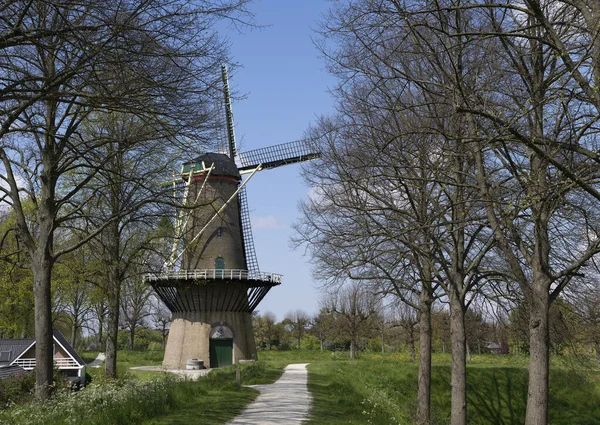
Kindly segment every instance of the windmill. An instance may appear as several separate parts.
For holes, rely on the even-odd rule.
[[[147,276],[155,291],[172,313],[172,320],[163,363],[166,368],[183,369],[201,358],[211,367],[218,367],[257,357],[252,326],[252,313],[271,288],[281,283],[282,275],[260,271],[254,246],[245,186],[257,172],[314,159],[321,156],[302,140],[245,152],[237,152],[228,82],[227,69],[223,65],[222,72],[228,146],[227,153],[206,152],[192,161],[183,164],[181,172],[173,182],[174,189],[182,192],[184,206],[177,217],[175,227],[175,240],[165,272]]]

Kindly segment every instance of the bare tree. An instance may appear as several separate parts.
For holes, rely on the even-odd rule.
[[[26,249],[34,276],[36,339],[36,393],[39,398],[47,398],[52,380],[52,348],[50,284],[53,265],[60,256],[86,243],[105,227],[113,225],[114,217],[75,244],[55,249],[54,240],[56,228],[66,225],[86,211],[91,198],[75,199],[104,163],[93,160],[97,147],[104,145],[102,139],[89,139],[82,134],[83,123],[96,111],[121,111],[135,114],[148,123],[160,123],[169,134],[174,135],[188,128],[188,135],[193,135],[198,127],[193,122],[206,122],[203,112],[194,107],[204,100],[208,70],[223,59],[223,47],[211,29],[216,20],[233,16],[244,8],[245,0],[205,2],[197,6],[185,1],[128,3],[117,1],[95,2],[15,1],[3,1],[0,23],[0,76],[2,88],[0,101],[2,112],[0,154],[3,168],[0,200],[7,201],[16,213],[19,236]],[[35,211],[35,230],[28,224],[23,204],[30,199]]]
[[[164,351],[168,335],[169,331],[169,325],[172,320],[172,316],[170,311],[168,308],[158,297],[154,296],[152,299],[152,317],[155,324],[156,329],[160,331],[162,340],[162,347]]]
[[[350,340],[350,358],[355,360],[358,347],[358,343],[360,338],[370,337],[373,333],[375,326],[375,321],[380,311],[380,299],[365,287],[356,282],[350,282],[349,284],[341,288],[337,291],[326,294],[321,301],[321,303],[328,313],[333,315],[340,335]]]
[[[419,323],[418,316],[418,311],[408,304],[400,302],[401,303],[395,303],[391,308],[391,326],[397,328],[401,329],[403,339],[408,347],[411,360],[415,360],[416,356],[415,343]]]
[[[301,347],[301,341],[310,323],[310,317],[304,310],[298,309],[297,310],[291,311],[286,314],[284,320],[281,322],[287,327],[288,327],[291,333],[297,341],[297,348],[300,349]]]
[[[139,275],[126,280],[123,288],[121,300],[121,307],[123,318],[124,327],[129,330],[130,337],[129,340],[129,348],[133,349],[135,345],[135,337],[137,328],[143,326],[151,315],[150,304],[150,300],[153,292],[151,286],[144,281]]]
[[[54,314],[60,313],[60,318],[66,321],[68,326],[71,331],[70,342],[73,347],[76,347],[77,341],[77,337],[80,336],[92,307],[90,301],[90,293],[93,285],[90,282],[89,275],[93,270],[88,261],[89,253],[84,249],[80,249],[63,257],[61,262],[57,263],[55,271],[53,275],[53,306]]]

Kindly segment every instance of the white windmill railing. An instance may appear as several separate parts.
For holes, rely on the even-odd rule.
[[[195,280],[212,279],[235,280],[258,280],[272,282],[276,284],[281,283],[282,275],[268,272],[252,272],[247,270],[235,269],[198,269],[194,270],[173,270],[160,273],[150,273],[145,276],[145,280],[149,282],[167,280]]]

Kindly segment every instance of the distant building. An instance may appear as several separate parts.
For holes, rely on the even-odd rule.
[[[0,366],[0,380],[2,380],[11,377],[16,377],[20,376],[25,375],[30,372],[17,365],[2,365],[4,366]]]
[[[35,339],[31,338],[23,339],[0,339],[0,380],[9,375],[19,374],[17,367],[25,371],[30,371],[34,369],[36,364],[35,355]],[[58,330],[53,330],[54,348],[54,362],[59,371],[65,375],[70,382],[85,385],[85,363],[83,360]]]

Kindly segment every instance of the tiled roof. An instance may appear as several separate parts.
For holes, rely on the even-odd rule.
[[[21,367],[17,365],[8,365],[6,366],[0,366],[0,380],[7,378],[11,376],[17,376],[24,375],[28,373],[26,370]]]
[[[24,339],[0,339],[0,366],[9,364],[35,342],[35,339],[31,338],[26,338]]]

